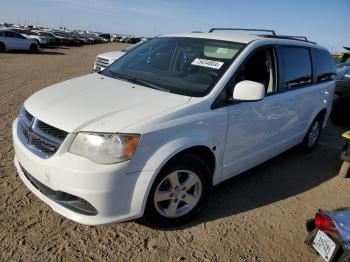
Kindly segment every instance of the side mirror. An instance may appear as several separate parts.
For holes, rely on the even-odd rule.
[[[236,84],[233,91],[233,98],[234,100],[247,101],[258,101],[263,99],[265,95],[265,86],[262,84],[257,82],[246,80],[245,80]]]

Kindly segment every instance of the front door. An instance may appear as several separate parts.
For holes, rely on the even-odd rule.
[[[293,120],[298,118],[293,106],[295,102],[287,93],[279,93],[277,81],[277,66],[275,52],[274,48],[270,47],[257,51],[244,62],[234,77],[233,81],[233,86],[243,80],[249,80],[259,82],[265,85],[266,91],[264,100],[253,102],[234,102],[227,107],[229,115],[228,126],[223,166],[223,173],[224,179],[244,171],[272,157],[285,149],[288,138],[284,137],[284,133]]]

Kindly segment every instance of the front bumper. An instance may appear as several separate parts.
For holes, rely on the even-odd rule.
[[[19,175],[26,186],[38,197],[50,206],[56,212],[72,220],[83,224],[92,225],[111,223],[134,219],[142,216],[153,176],[154,171],[145,171],[127,174],[126,169],[130,161],[112,165],[101,165],[79,156],[69,153],[63,144],[56,154],[48,159],[43,159],[35,155],[26,148],[20,141],[17,136],[17,118],[13,125],[13,138],[15,153],[15,157],[14,161]],[[60,203],[47,196],[32,183],[25,174],[24,169],[33,178],[45,186],[52,190],[66,193],[80,198],[86,201],[94,207],[97,211],[97,215],[87,215],[71,210]]]

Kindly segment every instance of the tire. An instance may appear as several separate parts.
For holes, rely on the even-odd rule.
[[[317,144],[321,134],[322,130],[323,118],[321,114],[319,114],[313,121],[306,134],[300,146],[303,152],[310,152],[314,149]]]
[[[0,52],[4,52],[6,49],[6,45],[4,43],[0,42]]]
[[[30,52],[35,53],[39,52],[38,51],[38,45],[34,44],[31,44],[30,46],[30,50],[29,48]]]
[[[148,225],[158,227],[172,227],[182,225],[192,219],[201,209],[207,201],[212,185],[212,177],[210,169],[202,159],[192,154],[184,154],[172,160],[160,171],[153,184],[149,194],[142,222]]]
[[[350,110],[350,95],[343,95],[345,96],[340,96],[335,99],[334,98],[332,111],[330,117],[334,124],[339,125],[350,127],[350,120],[349,116]]]

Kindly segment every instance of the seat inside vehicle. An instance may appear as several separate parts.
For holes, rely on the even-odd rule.
[[[264,85],[265,87],[266,94],[273,93],[274,91],[274,61],[273,54],[272,50],[268,49],[264,49],[256,52],[242,65],[235,79],[235,83],[237,83],[244,80],[248,80],[258,82]]]

